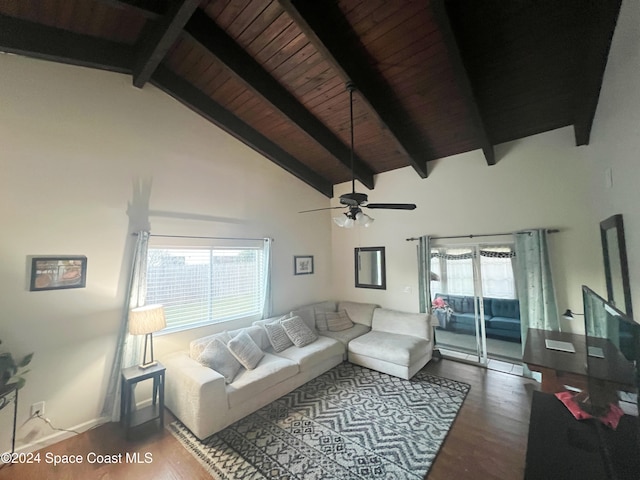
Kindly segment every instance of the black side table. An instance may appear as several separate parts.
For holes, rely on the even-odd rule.
[[[121,396],[120,423],[124,425],[127,438],[131,429],[159,419],[160,430],[164,427],[164,394],[165,368],[159,361],[157,364],[145,369],[136,366],[123,369],[121,375]],[[153,384],[152,405],[138,410],[133,408],[132,403],[134,386],[140,382],[149,379],[153,379]]]
[[[12,400],[14,403],[13,419],[12,436],[12,442],[11,453],[15,453],[15,446],[16,428],[17,418],[18,396],[18,391],[17,384],[11,384],[9,385],[5,385],[4,389],[0,389],[0,409],[6,407]],[[10,397],[13,393],[13,398]]]

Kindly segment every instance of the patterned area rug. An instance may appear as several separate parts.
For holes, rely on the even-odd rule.
[[[469,390],[469,385],[420,372],[409,381],[364,368],[345,362],[270,404],[201,442],[178,421],[167,426],[185,447],[194,454],[214,478],[221,479],[423,479],[430,468]]]

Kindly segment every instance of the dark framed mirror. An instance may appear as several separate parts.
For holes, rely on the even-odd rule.
[[[385,247],[360,247],[355,249],[355,287],[363,288],[386,289],[386,274],[385,251]]]
[[[601,240],[602,244],[608,301],[629,316],[632,316],[632,305],[626,249],[623,220],[621,213],[608,218],[600,223]]]

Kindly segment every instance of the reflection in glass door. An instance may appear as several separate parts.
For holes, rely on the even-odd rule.
[[[444,352],[452,352],[456,357],[486,365],[489,357],[518,363],[521,358],[519,305],[516,295],[512,264],[513,250],[510,245],[493,246],[476,244],[472,245],[444,245],[431,248],[431,288],[433,312],[439,322],[436,331],[436,345]]]

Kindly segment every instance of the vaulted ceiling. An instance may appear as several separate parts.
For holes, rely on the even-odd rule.
[[[410,165],[420,178],[428,177],[430,161],[469,151],[481,150],[488,168],[497,162],[494,145],[562,127],[574,126],[576,146],[588,144],[612,37],[622,0],[121,0],[0,0],[0,51],[128,74],[137,88],[151,83],[327,196],[333,196],[333,185],[350,180],[352,161],[354,176],[366,187],[374,189],[374,175]],[[351,158],[348,82],[354,82],[354,124],[355,154]]]

